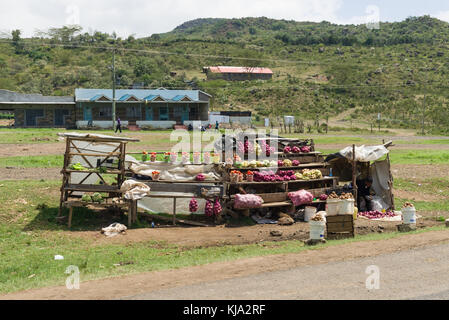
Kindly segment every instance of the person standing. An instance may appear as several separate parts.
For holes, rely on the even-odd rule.
[[[218,131],[219,131],[219,124],[218,119],[215,124],[215,130]]]
[[[117,133],[117,131],[121,131],[119,132],[122,133],[121,125],[121,122],[120,118],[117,118],[117,123],[115,133]]]

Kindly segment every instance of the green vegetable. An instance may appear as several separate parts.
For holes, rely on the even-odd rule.
[[[85,202],[92,202],[92,199],[90,195],[84,194],[82,197],[82,201]]]
[[[101,203],[103,200],[102,195],[99,193],[94,193],[92,196],[92,201],[95,202]]]
[[[100,167],[99,170],[100,173],[106,173],[107,172],[107,168],[105,167]]]
[[[70,169],[75,170],[81,171],[88,170],[85,167],[78,162],[79,163],[73,164],[70,166]]]

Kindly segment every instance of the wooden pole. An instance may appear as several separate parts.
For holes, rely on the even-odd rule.
[[[389,191],[390,198],[392,209],[395,210],[394,198],[393,191],[393,177],[391,171],[391,165],[389,153],[388,152],[386,160],[387,158],[387,160],[389,172],[389,178],[388,185],[390,190]],[[383,140],[383,144],[385,145],[385,140]]]
[[[173,200],[173,225],[176,225],[176,197],[174,197]]]
[[[353,144],[353,149],[352,166],[353,166],[352,171],[352,180],[354,195],[355,200],[355,204],[357,204],[358,194],[358,190],[356,182],[356,174],[357,176],[356,168],[355,151],[355,144]]]

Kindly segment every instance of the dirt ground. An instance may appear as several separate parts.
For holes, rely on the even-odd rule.
[[[10,169],[6,168],[0,168],[0,181],[3,180],[38,180],[42,179],[49,180],[55,180],[62,179],[62,175],[60,173],[62,168],[14,168]]]
[[[87,299],[118,299],[165,288],[236,278],[249,275],[282,270],[288,270],[296,267],[322,264],[332,262],[346,261],[359,258],[371,257],[385,254],[448,242],[449,236],[449,230],[413,234],[409,234],[396,238],[384,240],[355,242],[322,248],[317,250],[308,250],[297,253],[256,257],[232,261],[220,262],[172,270],[164,270],[111,278],[82,282],[79,290],[67,290],[65,286],[42,288],[4,295],[0,299]]]
[[[416,164],[396,164],[392,163],[391,168],[393,177],[397,178],[401,178],[419,181],[422,180],[434,178],[445,178],[449,177],[449,165],[445,164],[434,164],[430,165]]]
[[[69,232],[68,236],[79,237],[86,239],[94,240],[94,245],[101,245],[109,243],[131,244],[132,243],[148,241],[159,241],[187,248],[250,244],[268,241],[301,240],[307,240],[309,237],[309,227],[307,223],[298,222],[291,226],[269,225],[260,225],[236,227],[227,227],[223,225],[214,227],[173,227],[134,229],[128,230],[125,234],[114,237],[107,238],[98,231]],[[360,218],[355,221],[355,234],[362,235],[373,233],[385,233],[397,231],[396,226],[401,222],[372,221],[364,218]],[[449,213],[439,212],[419,212],[423,217],[418,219],[417,228],[424,228],[443,224],[443,222],[435,221],[437,217],[447,215],[449,218]],[[271,236],[271,231],[280,231],[283,236],[277,237]]]

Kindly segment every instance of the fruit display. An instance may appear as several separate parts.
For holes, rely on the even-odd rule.
[[[142,158],[143,163],[144,162],[148,161],[148,153],[145,151],[143,151]]]
[[[222,211],[222,207],[219,201],[219,198],[217,197],[214,203],[213,210],[213,212],[215,216],[219,216],[220,215]]]
[[[311,147],[309,146],[304,146],[300,148],[300,151],[303,153],[310,153],[311,151]]]
[[[235,197],[234,204],[234,208],[239,209],[246,209],[257,208],[261,207],[264,202],[262,198],[260,196],[252,194],[236,194]]]
[[[405,202],[402,207],[403,208],[415,208],[413,204],[409,202]]]
[[[293,149],[291,149],[293,153],[300,153],[301,151],[299,147],[295,146],[293,147],[291,148]]]
[[[276,162],[267,160],[261,161],[251,160],[253,161],[247,161],[239,162],[235,163],[234,167],[245,168],[251,168],[270,167],[274,167],[276,166]]]
[[[84,194],[81,199],[83,202],[92,202],[92,199],[90,195]]]
[[[288,159],[284,159],[286,160],[283,160],[283,166],[286,167],[291,167],[292,165],[292,161]]]
[[[201,153],[197,152],[194,152],[193,157],[193,163],[196,164],[200,164],[201,162]]]
[[[315,214],[312,218],[309,219],[312,221],[325,221],[323,216],[320,214],[319,213]]]
[[[86,168],[78,162],[79,163],[77,163],[70,165],[70,169],[80,171],[84,171],[88,169]]]
[[[210,164],[211,162],[211,156],[209,152],[205,152],[207,153],[204,153],[203,158],[205,164]]]
[[[198,211],[198,204],[197,200],[193,197],[190,201],[189,206],[189,210],[192,214],[193,213]]]
[[[156,181],[158,181],[160,177],[160,172],[156,170],[152,172],[152,179]]]
[[[196,181],[203,182],[201,181],[205,181],[205,175],[203,174],[198,174],[196,177]]]
[[[101,194],[97,192],[92,195],[92,200],[93,202],[97,202],[99,203],[103,202],[103,199]]]
[[[313,194],[305,190],[298,190],[300,191],[290,192],[289,191],[288,196],[295,206],[299,206],[305,204],[311,203],[313,200],[314,199]]]
[[[383,211],[385,212],[377,211],[367,211],[365,212],[359,212],[358,215],[369,219],[379,219],[387,217],[395,217],[395,216],[394,212],[390,211]]]
[[[296,160],[293,160],[292,162],[292,166],[299,166],[300,165],[300,161]]]
[[[213,204],[212,201],[208,200],[206,201],[205,210],[205,215],[209,217],[212,217],[214,214],[213,208]]]
[[[297,179],[302,180],[309,180],[320,179],[323,177],[321,171],[317,169],[305,169],[301,171],[296,173],[295,176],[296,174]]]
[[[325,194],[321,194],[319,198],[321,201],[326,201],[328,198],[329,197]]]
[[[182,152],[182,157],[181,155],[182,163],[184,163],[185,164],[189,162],[190,160],[190,154],[186,152]]]
[[[243,180],[243,173],[237,170],[234,170],[230,172],[230,178],[231,182],[235,183],[244,181]]]
[[[334,190],[328,197],[328,199],[339,199],[339,197]]]
[[[262,140],[260,143],[260,145],[263,153],[264,150],[266,155],[268,157],[273,153],[275,152],[275,148],[270,146],[265,140]]]
[[[254,172],[250,171],[247,171],[246,174],[246,180],[249,182],[253,182],[254,180]]]
[[[151,162],[155,162],[157,157],[157,153],[153,152],[150,154],[150,160]]]
[[[343,200],[354,199],[353,195],[351,194],[353,193],[342,193],[339,198],[339,199]]]
[[[167,162],[168,163],[170,159],[170,152],[165,152],[164,155],[164,162]]]
[[[293,153],[294,154],[305,153],[309,153],[311,152],[311,148],[310,146],[306,146],[300,147],[296,146],[290,147],[291,146],[287,146],[285,147],[284,147],[283,151],[285,154],[289,154]]]

